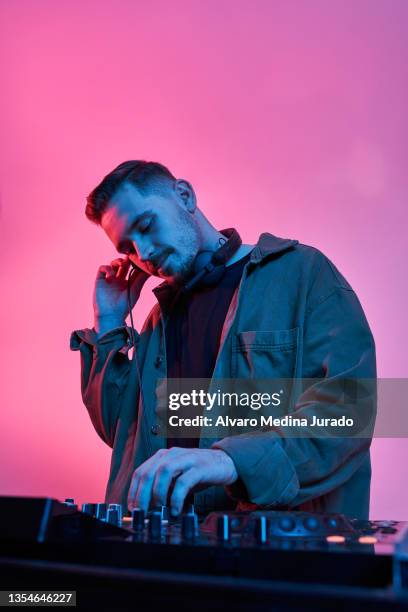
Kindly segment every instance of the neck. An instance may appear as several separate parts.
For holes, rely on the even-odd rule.
[[[203,242],[200,250],[205,251],[215,251],[220,247],[222,243],[220,240],[224,241],[226,239],[224,235],[211,225],[206,218],[202,215],[203,218],[202,235]],[[253,249],[254,245],[246,244],[242,244],[226,264],[228,266],[232,265],[248,254]]]

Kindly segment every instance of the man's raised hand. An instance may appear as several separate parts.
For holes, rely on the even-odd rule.
[[[127,256],[124,258],[118,258],[111,261],[110,265],[101,265],[98,269],[95,282],[93,298],[94,316],[94,322],[95,330],[99,335],[110,329],[123,325],[129,312],[127,293],[127,275],[129,271],[130,261]],[[144,284],[150,275],[139,269],[132,275],[131,296],[131,308],[133,308],[139,298],[142,289]]]

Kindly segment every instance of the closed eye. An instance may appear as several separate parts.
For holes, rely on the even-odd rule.
[[[135,230],[143,234],[147,233],[151,229],[154,224],[155,219],[156,215],[152,214],[150,210],[149,212],[144,213],[138,218],[134,220],[129,231],[130,235],[134,229]],[[117,251],[123,254],[128,254],[135,253],[135,250],[132,244],[126,240],[118,244]]]
[[[152,218],[148,218],[150,219],[145,219],[141,222],[139,224],[139,231],[142,233],[147,233],[152,225]]]

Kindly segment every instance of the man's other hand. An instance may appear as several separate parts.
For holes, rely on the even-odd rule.
[[[187,449],[175,447],[168,449],[162,449],[158,451],[135,470],[133,474],[128,496],[128,509],[141,508],[148,511],[150,505],[166,505],[170,503],[172,516],[181,513],[186,496],[191,490],[213,485],[229,485],[236,481],[238,476],[233,460],[224,451],[216,449]]]

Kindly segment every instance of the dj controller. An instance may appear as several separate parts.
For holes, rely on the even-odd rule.
[[[228,607],[238,610],[307,610],[340,609],[408,610],[408,523],[389,520],[368,521],[351,518],[338,514],[316,514],[292,511],[215,512],[200,517],[190,505],[181,517],[171,518],[166,507],[157,507],[146,513],[139,509],[126,516],[122,507],[115,504],[85,504],[79,509],[72,498],[61,502],[48,498],[0,497],[0,551],[1,590],[76,591],[76,607],[107,609],[150,609],[160,606],[182,610],[224,610]]]

